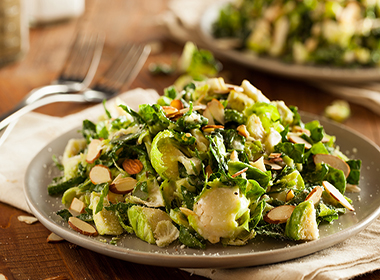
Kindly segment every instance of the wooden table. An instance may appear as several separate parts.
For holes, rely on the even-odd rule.
[[[0,69],[0,114],[11,108],[31,89],[50,83],[57,75],[62,65],[70,43],[77,29],[84,27],[102,30],[107,34],[104,52],[105,61],[118,48],[130,40],[140,42],[160,42],[163,50],[152,53],[144,67],[131,87],[154,88],[161,94],[164,88],[172,84],[177,76],[152,76],[149,71],[149,64],[153,62],[171,62],[173,57],[180,54],[183,46],[168,39],[160,28],[156,26],[155,16],[166,9],[167,0],[154,1],[144,0],[108,1],[87,1],[85,14],[81,18],[31,29],[30,36],[30,49],[26,56],[20,61]],[[27,213],[0,202],[0,273],[11,279],[135,279],[205,279],[173,268],[155,267],[131,263],[105,256],[74,245],[68,242],[53,244],[45,242],[49,232],[40,222],[30,225],[19,222],[17,217]],[[301,110],[321,115],[325,107],[333,101],[335,97],[311,87],[306,83],[255,71],[227,61],[221,61],[224,65],[224,73],[231,83],[239,83],[244,79],[250,80],[271,99],[283,99],[287,104],[297,106]],[[360,106],[351,104],[352,114],[345,124],[368,137],[380,145],[380,117]],[[49,105],[36,111],[55,116],[63,116],[83,109],[89,105],[64,103],[59,105]],[[380,279],[380,270],[375,272],[356,279]]]

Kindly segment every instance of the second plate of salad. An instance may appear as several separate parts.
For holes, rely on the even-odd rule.
[[[199,26],[199,31],[205,47],[218,55],[257,69],[294,78],[303,79],[334,81],[352,83],[379,81],[380,70],[376,61],[379,46],[371,44],[371,40],[377,41],[376,24],[379,21],[375,13],[370,13],[371,7],[359,7],[360,2],[353,1],[348,9],[343,2],[339,4],[333,1],[311,1],[307,3],[294,1],[286,1],[279,3],[275,1],[260,2],[256,5],[266,6],[261,9],[249,5],[250,1],[228,1],[211,4],[202,15]],[[337,19],[339,11],[343,14],[344,8],[347,8],[346,14],[350,12],[358,17],[356,27],[368,24],[367,28],[370,35],[349,33],[346,26],[340,28],[341,23]],[[292,5],[306,6],[300,8],[310,24],[298,24],[304,26],[305,30],[291,30],[292,26],[297,26],[297,20],[294,14],[295,9]],[[289,26],[286,30],[275,31],[275,21],[287,21],[277,26]],[[268,46],[279,45],[278,51],[262,46],[266,41],[271,41]],[[336,33],[335,38],[323,38],[322,25],[326,30],[326,35]],[[273,17],[271,22],[267,23],[267,28],[257,26],[266,24],[264,19]],[[281,52],[282,41],[287,43],[285,54]],[[328,58],[329,54],[341,58],[336,61]],[[267,14],[254,14],[255,9]],[[247,15],[242,14],[242,10],[251,12]],[[339,38],[347,40],[340,43]],[[306,51],[308,45],[312,51]],[[331,24],[323,25],[328,20]],[[253,35],[255,30],[260,34]],[[312,31],[319,34],[313,36]],[[310,38],[306,44],[305,38]],[[221,10],[225,11],[221,17]],[[254,49],[250,51],[248,45]],[[364,26],[361,32],[365,32]],[[340,33],[345,30],[345,34]]]

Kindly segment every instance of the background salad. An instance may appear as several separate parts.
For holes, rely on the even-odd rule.
[[[324,65],[343,67],[373,67],[378,66],[380,58],[380,1],[364,1],[306,0],[300,1],[296,0],[264,1],[239,0],[233,1],[221,10],[218,18],[213,27],[213,35],[217,38],[236,38],[240,40],[239,48],[250,51],[257,55],[278,58],[287,62],[303,64]]]

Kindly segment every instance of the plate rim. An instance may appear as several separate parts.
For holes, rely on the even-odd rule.
[[[290,260],[308,255],[330,247],[341,242],[365,229],[380,216],[380,205],[364,219],[351,226],[333,234],[317,240],[297,244],[293,246],[264,251],[219,255],[220,254],[204,255],[178,254],[164,254],[153,252],[157,245],[152,245],[152,251],[144,252],[124,247],[119,247],[101,242],[90,237],[85,236],[56,223],[49,217],[49,213],[42,212],[32,199],[30,186],[28,186],[28,178],[33,170],[32,164],[39,155],[53,143],[57,141],[66,135],[72,134],[79,129],[75,128],[59,136],[50,142],[41,150],[37,154],[30,163],[26,171],[24,183],[25,184],[24,191],[27,203],[31,211],[46,228],[70,242],[98,253],[123,260],[141,264],[182,268],[233,268],[271,264]],[[380,149],[378,145],[360,133],[346,126],[335,123],[325,118],[310,113],[300,112],[303,121],[305,117],[311,119],[316,119],[322,122],[330,125],[337,126],[346,131],[357,136],[374,148],[380,153]],[[273,257],[270,262],[264,261],[269,257]],[[201,253],[203,250],[194,250]],[[130,238],[138,238],[134,236]]]

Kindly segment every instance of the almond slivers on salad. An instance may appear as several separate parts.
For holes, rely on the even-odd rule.
[[[131,234],[151,244],[164,247],[172,243],[193,248],[203,249],[217,243],[240,246],[247,244],[258,236],[267,236],[283,240],[307,241],[319,239],[319,225],[333,222],[346,212],[355,211],[355,206],[345,194],[348,189],[358,189],[361,161],[349,158],[340,151],[333,136],[326,133],[318,120],[304,123],[295,107],[288,106],[282,101],[271,101],[258,89],[245,79],[240,85],[227,84],[223,78],[210,78],[203,81],[193,81],[180,90],[172,86],[167,88],[155,105],[142,104],[136,112],[125,104],[117,104],[117,114],[111,114],[104,102],[104,116],[96,123],[84,119],[81,131],[82,137],[68,142],[63,155],[55,159],[55,164],[63,170],[61,176],[54,179],[48,187],[49,195],[61,196],[64,209],[57,212],[76,231],[93,236],[117,236]]]

